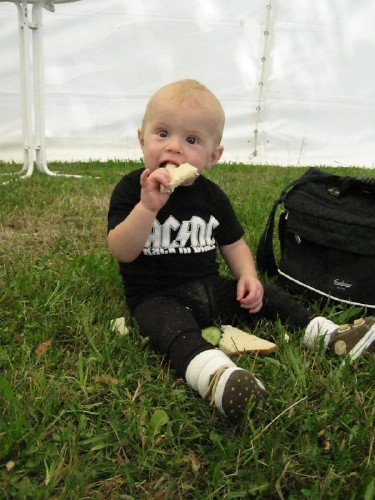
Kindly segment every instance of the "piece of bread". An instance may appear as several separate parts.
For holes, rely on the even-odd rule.
[[[223,334],[218,345],[219,349],[228,355],[239,355],[243,353],[257,352],[261,355],[267,355],[277,350],[277,345],[273,343],[243,331],[230,325],[222,325]]]
[[[112,331],[122,336],[122,335],[126,335],[130,332],[126,325],[124,317],[120,317],[110,321],[110,325],[111,331]]]
[[[165,168],[169,171],[171,178],[170,182],[168,187],[160,186],[161,192],[173,192],[176,187],[182,184],[187,181],[198,177],[199,173],[197,168],[193,166],[188,163],[184,163],[177,167],[176,165],[171,164],[167,164]]]

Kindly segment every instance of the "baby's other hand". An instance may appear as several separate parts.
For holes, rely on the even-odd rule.
[[[246,276],[240,278],[237,285],[237,299],[240,303],[241,307],[248,310],[250,314],[251,313],[257,313],[261,308],[263,303],[263,299],[264,291],[262,283],[256,277],[252,276]]]

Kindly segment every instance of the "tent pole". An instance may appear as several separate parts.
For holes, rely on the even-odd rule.
[[[45,113],[44,90],[44,76],[43,53],[42,26],[42,0],[34,4],[32,8],[32,28],[33,61],[34,83],[34,105],[35,127],[35,144],[36,166],[39,171],[48,174],[50,173],[47,166],[46,158],[45,135]]]
[[[42,10],[47,0],[35,0],[32,9],[32,21],[29,20],[28,4],[27,0],[10,0],[15,3],[18,11],[20,57],[20,71],[21,93],[24,161],[22,169],[19,173],[21,180],[30,177],[34,170],[34,150],[35,152],[35,161],[37,170],[50,176],[60,176],[81,178],[83,175],[69,174],[61,174],[50,170],[47,165],[46,155],[45,120],[44,77],[42,19]],[[32,56],[33,70],[31,73],[30,42],[30,34],[28,30],[32,30]],[[53,0],[49,0],[48,10],[54,11]],[[34,96],[34,117],[32,102]],[[34,86],[32,90],[32,76]],[[14,175],[12,174],[0,174],[4,175]]]
[[[23,168],[21,172],[23,177],[28,177],[32,175],[34,167],[34,147],[32,137],[32,106],[31,102],[32,98],[31,80],[29,71],[30,67],[29,30],[28,8],[26,0],[22,0],[22,2],[16,2],[18,12],[19,32],[20,64],[21,101],[22,105],[23,146],[24,158]]]

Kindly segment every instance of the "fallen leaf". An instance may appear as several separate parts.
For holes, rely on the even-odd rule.
[[[325,453],[329,453],[331,451],[332,445],[331,447],[331,442],[327,440],[325,440],[324,443],[324,451]]]
[[[355,390],[354,392],[355,406],[357,407],[361,407],[363,403],[362,399],[360,394]]]
[[[94,377],[94,381],[98,383],[112,384],[116,386],[118,385],[119,381],[117,378],[114,378],[107,374],[102,374],[104,375],[97,375]]]
[[[15,466],[15,462],[13,461],[8,461],[5,466],[7,471],[8,472],[12,471]]]
[[[168,489],[166,488],[163,489],[155,493],[154,497],[153,495],[153,500],[165,500],[163,499],[167,498]]]
[[[52,341],[52,339],[50,339],[40,344],[35,351],[36,355],[41,356],[45,354],[51,345]]]
[[[192,467],[194,473],[198,473],[202,466],[202,464],[197,458],[193,452],[189,452],[189,457]]]

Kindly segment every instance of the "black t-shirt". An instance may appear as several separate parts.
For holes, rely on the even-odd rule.
[[[159,211],[144,248],[140,255],[131,263],[120,263],[120,270],[123,280],[126,298],[129,304],[137,303],[143,296],[191,281],[218,274],[218,264],[216,258],[217,246],[232,244],[243,236],[243,230],[227,196],[216,184],[201,175],[192,186],[180,186],[173,192],[165,206]],[[125,219],[140,200],[140,175],[144,169],[139,169],[124,176],[115,187],[111,197],[108,215],[108,231],[114,228]]]

